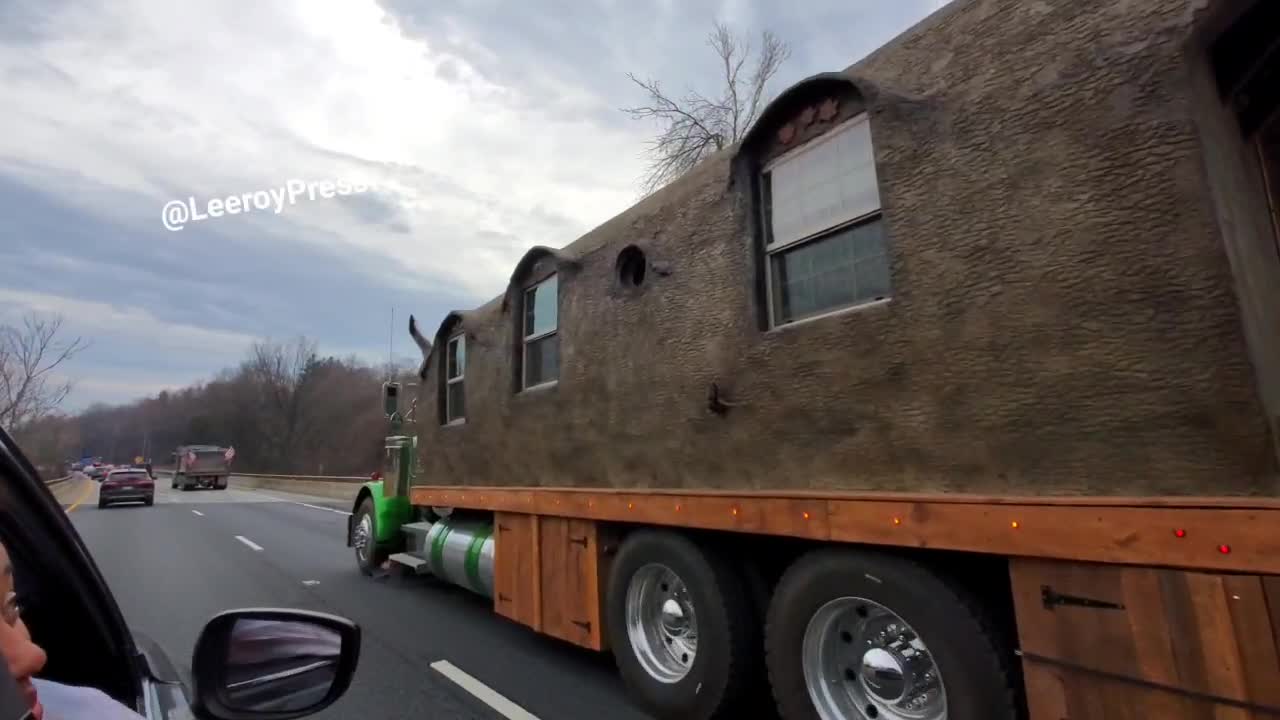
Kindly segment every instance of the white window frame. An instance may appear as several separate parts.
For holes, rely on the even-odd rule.
[[[558,383],[560,362],[558,356],[556,377],[533,385],[529,385],[528,369],[529,365],[527,360],[530,343],[549,337],[558,333],[559,325],[559,299],[558,274],[553,273],[542,280],[524,288],[521,303],[522,342],[521,385],[521,391],[552,385]],[[536,289],[553,280],[557,281],[556,294],[556,324],[552,329],[538,333],[530,334],[527,326],[528,318],[528,305],[530,296]]]
[[[453,384],[462,384],[465,391],[466,341],[464,332],[450,338],[446,344],[446,349],[444,366],[445,374],[445,420],[447,425],[460,424],[465,422],[465,405],[463,415],[454,418],[452,404],[452,397],[449,391]],[[449,377],[450,365],[450,360],[454,357],[453,350],[455,346],[462,348],[462,362],[458,365],[459,374],[455,377]]]
[[[838,313],[886,302],[888,298],[863,300],[837,306],[808,315],[799,316],[783,322],[778,322],[774,280],[774,265],[778,256],[812,242],[818,242],[848,228],[882,219],[883,209],[878,190],[878,175],[873,156],[871,167],[877,192],[877,208],[861,214],[840,220],[830,226],[781,242],[771,242],[774,235],[772,224],[773,210],[773,193],[768,199],[769,207],[765,206],[763,194],[763,178],[778,168],[806,154],[819,151],[822,147],[836,140],[841,134],[859,125],[869,124],[869,116],[863,112],[839,124],[823,135],[800,147],[791,150],[766,163],[760,171],[761,185],[761,208],[759,216],[763,229],[763,238],[766,312],[770,329],[781,328]],[[870,137],[870,129],[868,125],[868,136],[874,153],[874,139]]]

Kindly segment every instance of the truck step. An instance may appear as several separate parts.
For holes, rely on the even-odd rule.
[[[389,560],[405,566],[411,569],[417,574],[428,574],[430,571],[428,561],[420,556],[415,554],[402,552],[393,554],[389,556]]]

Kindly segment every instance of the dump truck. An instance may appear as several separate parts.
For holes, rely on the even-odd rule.
[[[956,0],[848,69],[812,76],[778,94],[742,139],[564,248],[534,247],[515,266],[503,293],[481,307],[448,313],[432,335],[409,324],[425,355],[416,388],[388,385],[384,400],[391,427],[380,477],[360,487],[346,532],[360,570],[426,572],[491,599],[495,614],[558,640],[611,654],[633,699],[657,718],[756,718],[770,701],[784,720],[1075,720],[1261,718],[1280,714],[1280,152],[1280,3],[1176,0],[1044,2]]]
[[[230,472],[230,464],[234,454],[233,449],[212,445],[185,445],[177,448],[173,453],[174,467],[170,488],[186,491],[198,488],[226,489]]]

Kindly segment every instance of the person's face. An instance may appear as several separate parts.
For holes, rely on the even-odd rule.
[[[13,573],[10,559],[4,547],[0,544],[0,600],[3,604],[0,608],[0,652],[8,666],[9,671],[16,681],[31,707],[36,720],[42,720],[43,710],[30,678],[42,670],[47,660],[46,652],[33,642],[28,631],[19,614],[14,595]]]

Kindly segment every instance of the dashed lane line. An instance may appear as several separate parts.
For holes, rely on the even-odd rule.
[[[444,676],[509,720],[539,720],[535,716],[478,680],[445,660],[439,660],[429,666]]]
[[[260,552],[264,549],[252,541],[241,535],[234,536],[235,538],[242,543],[249,547],[256,552]]]
[[[201,512],[195,509],[191,510],[192,513],[198,516],[203,516],[205,515]]]

